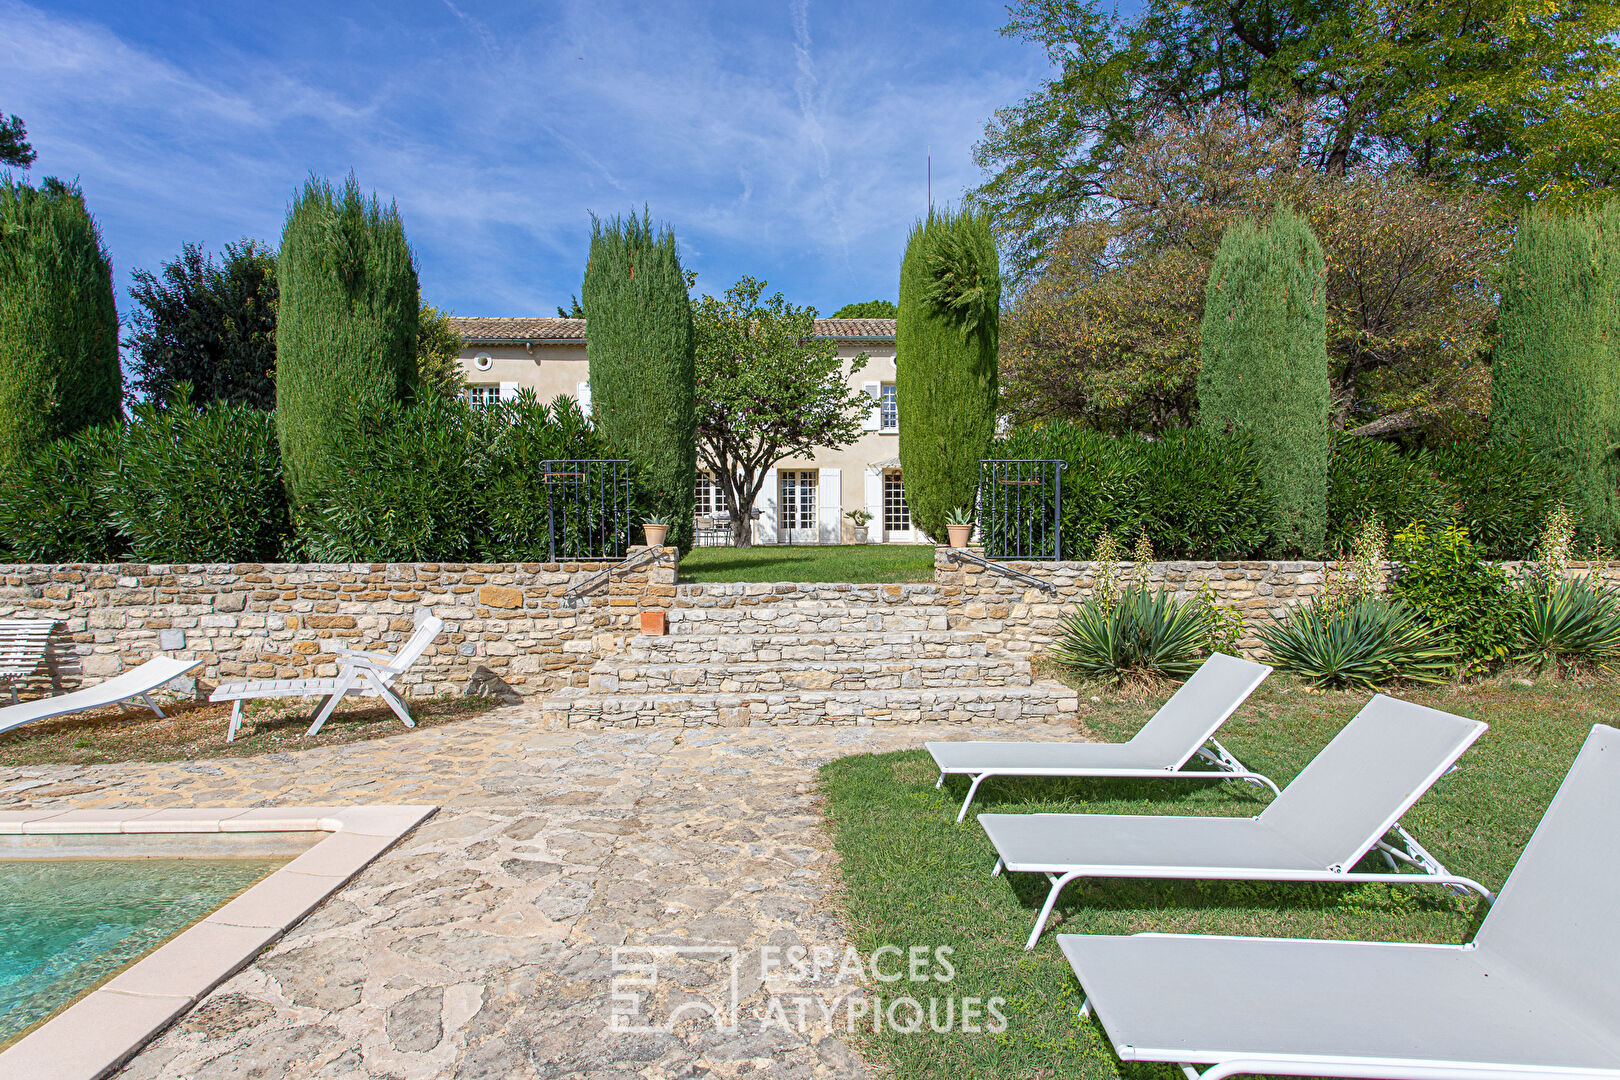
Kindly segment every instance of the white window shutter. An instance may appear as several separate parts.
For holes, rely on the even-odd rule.
[[[862,424],[862,429],[868,431],[880,431],[881,417],[881,384],[877,382],[862,382],[862,391],[873,403],[867,415]]]
[[[589,381],[582,381],[577,384],[576,393],[576,399],[582,413],[588,418],[591,414],[591,393]]]
[[[869,537],[879,540],[885,539],[883,532],[882,481],[882,470],[870,467],[865,470],[864,485],[864,496],[865,510],[872,516],[869,525]]]
[[[841,468],[823,468],[818,470],[819,530],[818,541],[823,544],[838,544],[842,542],[841,514]]]
[[[506,382],[504,381],[499,383],[499,398],[502,402],[513,400],[518,396],[519,386],[518,382]]]
[[[773,544],[777,542],[778,501],[780,496],[778,474],[775,468],[766,471],[765,479],[755,503],[755,508],[761,512],[757,524],[757,542],[761,544]]]

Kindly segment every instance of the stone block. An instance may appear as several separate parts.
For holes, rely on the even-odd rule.
[[[478,599],[480,603],[492,608],[505,609],[512,609],[521,608],[523,604],[523,592],[519,589],[493,585],[486,585],[478,590]]]
[[[184,630],[172,629],[161,629],[158,636],[159,640],[159,649],[164,652],[173,653],[186,649],[186,636]]]

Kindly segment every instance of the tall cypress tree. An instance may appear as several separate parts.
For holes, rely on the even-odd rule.
[[[1492,358],[1492,439],[1500,442],[1527,441],[1572,475],[1577,507],[1585,528],[1613,544],[1620,529],[1620,509],[1616,496],[1617,469],[1612,448],[1620,438],[1620,236],[1620,203],[1594,213],[1570,216],[1538,208],[1521,220],[1502,285],[1498,342]]]
[[[693,542],[696,465],[696,414],[694,404],[694,344],[691,308],[674,233],[665,227],[655,230],[645,209],[642,215],[603,222],[593,216],[590,253],[580,298],[589,314],[586,327],[592,412],[599,431],[638,464],[643,499],[653,513],[669,523],[668,542],[688,551]]]
[[[1001,285],[999,259],[987,214],[947,209],[931,213],[910,232],[901,268],[896,332],[897,400],[899,419],[899,447],[906,499],[914,521],[928,536],[944,538],[947,516],[955,509],[973,506],[980,463],[995,429],[998,388],[997,358]]]
[[[1281,207],[1264,224],[1245,220],[1228,228],[1222,238],[1207,282],[1200,349],[1202,365],[1197,384],[1201,424],[1209,430],[1243,432],[1253,439],[1263,484],[1273,497],[1278,515],[1278,541],[1285,550],[1306,554],[1320,553],[1325,537],[1330,404],[1331,398],[1325,337],[1325,263],[1321,247],[1305,221]]]
[[[276,333],[276,419],[289,491],[295,505],[305,503],[326,477],[335,447],[348,436],[350,411],[412,396],[418,380],[415,359],[419,297],[417,271],[396,206],[382,207],[375,196],[364,197],[352,172],[338,192],[325,179],[310,178],[288,212],[278,264],[279,309]]]
[[[113,292],[111,262],[78,187],[49,178],[37,189],[10,178],[0,178],[0,473],[8,472],[38,445],[119,417],[123,384],[118,355],[118,319]]]

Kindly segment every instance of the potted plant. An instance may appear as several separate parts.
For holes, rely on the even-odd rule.
[[[872,514],[863,508],[849,511],[845,514],[853,523],[853,529],[854,543],[861,544],[868,543],[868,524],[872,518]]]
[[[969,542],[974,524],[972,507],[960,507],[948,512],[946,519],[946,527],[948,535],[949,546],[958,549],[967,547]]]
[[[644,532],[647,545],[651,547],[663,547],[669,526],[668,521],[660,517],[649,516],[643,523]]]

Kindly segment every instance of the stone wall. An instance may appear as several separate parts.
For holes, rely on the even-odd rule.
[[[972,562],[954,559],[948,547],[936,548],[934,581],[941,587],[941,602],[961,609],[951,617],[951,627],[980,630],[1010,652],[1033,651],[1053,641],[1061,615],[1092,594],[1097,564],[1090,562],[1003,562],[1005,566],[1055,587],[1052,593]],[[1154,588],[1169,589],[1183,600],[1207,588],[1218,602],[1242,614],[1244,631],[1239,645],[1247,651],[1260,647],[1255,631],[1284,617],[1291,607],[1322,594],[1328,581],[1342,569],[1336,561],[1174,561],[1149,564],[1146,577]],[[1620,562],[1600,564],[1571,563],[1571,573],[1583,575],[1595,573],[1611,583],[1620,583]],[[1122,581],[1134,572],[1134,563],[1118,563]],[[1521,564],[1507,563],[1510,572],[1517,573]]]
[[[197,685],[173,686],[182,693],[205,691],[223,680],[335,675],[335,665],[321,652],[323,641],[392,652],[411,631],[414,612],[426,606],[447,623],[445,631],[401,683],[412,696],[468,692],[528,694],[584,684],[595,657],[615,651],[636,629],[640,609],[670,607],[675,593],[676,549],[664,548],[603,580],[608,563],[513,564],[0,565],[0,617],[50,618],[57,622],[39,689],[58,691],[116,674],[161,652],[206,662]],[[590,585],[582,599],[569,592]]]

